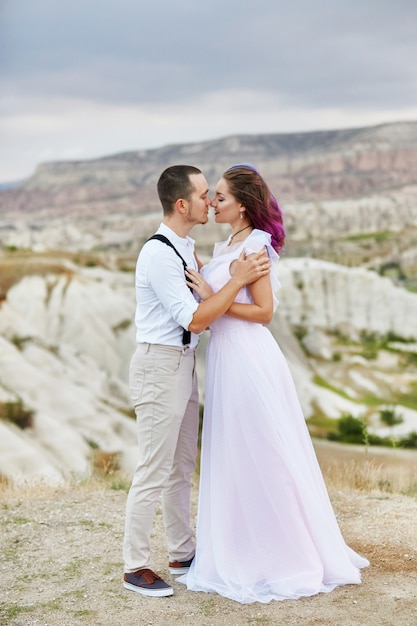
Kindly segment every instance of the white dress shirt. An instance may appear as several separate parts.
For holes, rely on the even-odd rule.
[[[135,281],[136,295],[136,341],[155,344],[183,347],[182,339],[183,329],[187,329],[198,306],[197,302],[185,281],[184,268],[181,260],[169,246],[159,240],[151,240],[144,245],[137,260]],[[161,223],[157,233],[166,236],[176,248],[189,267],[197,269],[197,265],[194,255],[194,240],[188,236],[184,238],[180,237],[166,225]],[[191,333],[190,348],[195,348],[198,342],[199,335]]]

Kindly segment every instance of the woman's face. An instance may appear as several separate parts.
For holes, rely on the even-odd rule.
[[[214,210],[215,220],[218,223],[227,223],[233,226],[235,224],[240,222],[240,213],[245,210],[244,208],[229,191],[228,182],[222,177],[217,184],[215,192],[215,196],[211,204]]]

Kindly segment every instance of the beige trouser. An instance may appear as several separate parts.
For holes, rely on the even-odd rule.
[[[129,385],[137,419],[139,455],[137,465],[127,500],[124,544],[123,551],[126,572],[134,572],[139,569],[150,567],[150,541],[156,502],[161,497],[170,561],[182,561],[190,559],[194,554],[195,548],[190,520],[190,503],[191,475],[196,463],[199,412],[198,391],[194,350],[185,355],[180,348],[153,344],[138,344],[130,365]]]

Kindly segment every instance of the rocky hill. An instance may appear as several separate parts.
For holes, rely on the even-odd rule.
[[[255,162],[269,182],[273,191],[285,202],[293,202],[366,196],[373,193],[417,183],[417,122],[402,123],[343,130],[282,134],[238,135],[200,143],[173,145],[157,149],[124,153],[87,161],[52,163],[40,165],[34,175],[17,189],[9,192],[9,205],[16,210],[33,210],[44,208],[70,207],[71,212],[95,202],[110,200],[106,208],[112,213],[111,202],[123,198],[130,198],[134,203],[139,199],[140,211],[159,207],[155,193],[155,183],[161,171],[170,164],[185,162],[195,164],[202,169],[212,184],[231,163],[246,161]]]
[[[286,134],[242,135],[199,143],[167,146],[163,148],[125,153],[87,161],[41,164],[33,176],[15,188],[0,192],[0,229],[3,245],[18,247],[79,250],[106,250],[135,256],[139,247],[160,222],[161,212],[156,194],[156,182],[162,169],[174,163],[187,162],[199,166],[205,172],[212,190],[222,170],[235,161],[251,161],[260,168],[283,207],[288,236],[285,254],[292,256],[313,256],[352,265],[398,263],[411,278],[417,278],[417,122],[404,122],[357,129]],[[211,221],[206,227],[194,231],[201,253],[209,256],[214,242],[226,232]]]

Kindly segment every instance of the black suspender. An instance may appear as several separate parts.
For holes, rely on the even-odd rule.
[[[168,238],[161,234],[156,234],[152,236],[146,241],[154,239],[158,240],[164,243],[173,249],[182,262],[184,267],[184,271],[186,270],[187,264],[183,258]],[[191,340],[191,332],[185,329],[183,331],[183,345],[189,345]],[[192,288],[188,285],[191,291],[192,293]]]

